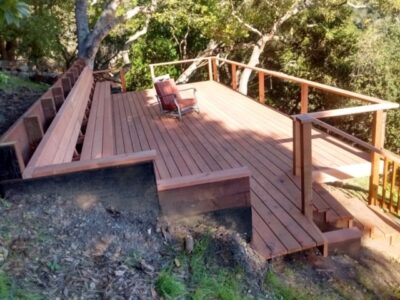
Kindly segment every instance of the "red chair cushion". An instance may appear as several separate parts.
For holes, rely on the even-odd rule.
[[[182,100],[182,99],[177,88],[174,79],[169,79],[171,80],[167,80],[156,82],[155,83],[155,88],[158,95],[160,99],[162,107],[164,110],[173,111],[177,110],[177,106],[175,105],[173,96],[174,94],[179,104]]]
[[[192,107],[196,105],[196,99],[192,98],[186,98],[188,99],[184,99],[178,100],[178,102],[181,108],[184,109],[182,108]]]

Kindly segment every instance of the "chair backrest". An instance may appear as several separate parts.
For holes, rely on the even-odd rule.
[[[161,81],[169,80],[170,79],[170,75],[168,74],[164,74],[166,75],[163,75],[156,77],[153,79],[153,83],[155,83]]]
[[[163,109],[166,110],[170,111],[174,111],[178,108],[177,107],[174,101],[174,94],[178,102],[180,99],[181,101],[181,97],[178,90],[176,85],[174,79],[168,79],[170,80],[166,80],[155,82],[154,84],[156,91],[157,94],[159,98]]]

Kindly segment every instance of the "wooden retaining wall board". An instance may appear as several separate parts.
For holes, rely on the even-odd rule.
[[[122,214],[127,213],[134,213],[139,215],[142,213],[153,213],[158,217],[159,208],[153,160],[141,163],[119,166],[115,166],[98,169],[86,170],[78,172],[50,176],[30,179],[4,181],[0,183],[0,188],[4,197],[17,200],[21,197],[25,197],[33,195],[39,195],[35,198],[37,202],[43,199],[57,199],[57,197],[61,197],[63,201],[74,201],[81,209],[86,210],[91,208],[93,204],[100,202],[106,208],[111,208],[118,211]]]
[[[201,174],[164,180],[158,180],[158,186],[159,198],[162,214],[169,217],[173,217],[186,216],[200,214],[223,209],[245,207],[250,207],[250,172],[246,167],[238,168]]]

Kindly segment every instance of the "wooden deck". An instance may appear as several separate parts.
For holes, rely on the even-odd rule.
[[[274,110],[260,104],[218,83],[211,81],[190,84],[197,89],[201,114],[193,113],[186,115],[182,121],[166,117],[160,117],[159,108],[153,90],[112,95],[115,154],[138,152],[153,149],[157,151],[156,166],[157,178],[158,182],[168,179],[247,166],[251,173],[251,196],[253,231],[252,244],[260,253],[269,258],[323,245],[325,241],[321,232],[314,223],[301,214],[300,179],[292,175],[292,122],[290,118]],[[370,166],[365,153],[321,132],[313,131],[313,161],[315,178],[325,179],[331,176],[341,178],[368,175]],[[330,221],[351,220],[351,215],[319,184],[314,184],[314,212],[323,213]]]

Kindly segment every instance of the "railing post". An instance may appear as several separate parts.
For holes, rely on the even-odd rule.
[[[265,86],[264,73],[262,72],[258,72],[259,82],[259,102],[263,104],[265,104]]]
[[[151,77],[152,81],[153,81],[155,77],[154,66],[152,65],[150,65],[150,69]]]
[[[313,190],[312,187],[312,129],[312,120],[301,120],[300,129],[300,134],[301,168],[301,192],[302,208],[302,212],[307,218],[311,219],[313,218],[312,197]]]
[[[371,172],[369,188],[369,196],[368,201],[369,205],[377,205],[377,199],[379,184],[380,157],[380,155],[374,151],[371,154]],[[380,110],[373,113],[372,132],[372,144],[378,148],[382,148],[384,143],[383,135],[382,133],[385,127],[384,120],[384,111]]]
[[[308,107],[309,97],[308,99],[309,93],[309,88],[308,84],[304,83],[301,83],[301,108],[300,112],[303,114],[308,113]]]
[[[300,121],[294,118],[293,123],[293,171],[293,175],[296,176],[300,176],[301,174],[301,159],[300,138]]]
[[[209,80],[212,81],[213,79],[213,77],[212,64],[210,56],[208,59],[208,64]]]
[[[233,90],[237,90],[237,82],[236,65],[234,64],[231,65],[232,79],[232,84],[231,82],[232,88]]]
[[[213,75],[213,80],[219,82],[217,65],[216,60],[216,58],[214,58],[212,59]]]
[[[125,74],[123,69],[120,69],[120,76],[121,84],[122,92],[126,92],[126,85]]]

